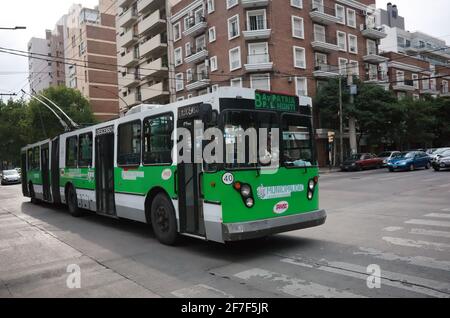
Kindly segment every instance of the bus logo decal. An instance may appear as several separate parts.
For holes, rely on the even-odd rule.
[[[290,197],[291,197],[291,194],[297,192],[303,192],[305,187],[301,184],[296,184],[294,185],[285,185],[265,187],[264,184],[257,188],[257,194],[260,200],[265,200]]]
[[[289,208],[289,203],[287,201],[283,201],[278,203],[274,206],[273,212],[277,214],[282,214],[286,212]]]
[[[144,172],[138,171],[127,171],[123,170],[122,173],[122,179],[125,180],[132,181],[136,181],[138,177],[139,178],[144,178],[145,175]]]
[[[170,179],[171,179],[172,175],[172,171],[169,169],[165,169],[162,173],[162,180],[166,181]]]

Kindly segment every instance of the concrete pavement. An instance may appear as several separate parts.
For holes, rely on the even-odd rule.
[[[33,205],[21,197],[20,186],[0,187],[0,297],[249,297],[253,298],[274,297],[450,297],[450,172],[419,171],[402,173],[388,173],[385,169],[361,172],[324,174],[320,179],[322,207],[328,211],[328,222],[322,227],[288,233],[261,240],[223,245],[186,238],[176,248],[159,245],[148,225],[122,220],[109,219],[91,214],[81,218],[72,218],[64,208],[56,208],[50,205]],[[74,264],[81,268],[81,289],[67,288],[67,267]],[[378,286],[378,268],[381,275]]]

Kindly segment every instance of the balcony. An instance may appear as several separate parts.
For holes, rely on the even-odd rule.
[[[139,61],[139,57],[136,51],[135,50],[131,50],[131,51],[127,53],[120,58],[119,57],[120,64],[126,67],[132,67],[137,65]]]
[[[121,34],[117,41],[118,47],[121,48],[129,47],[130,46],[136,42],[137,42],[138,38],[134,33],[132,29],[130,29],[130,30]]]
[[[268,6],[269,2],[269,0],[241,0],[241,3],[242,7],[247,8],[264,7]]]
[[[120,84],[127,88],[139,85],[140,81],[140,77],[138,73],[130,73],[132,74],[127,74],[121,78],[120,79]]]
[[[266,29],[259,29],[243,31],[243,33],[245,40],[257,40],[266,39],[270,38],[271,34],[271,29],[264,28]]]
[[[197,53],[191,55],[185,58],[185,62],[188,63],[197,63],[205,60],[208,56],[208,50],[207,52],[206,48],[199,48]]]
[[[363,29],[361,32],[364,37],[375,40],[383,39],[387,37],[387,34],[383,32],[381,28],[370,27],[366,25],[364,25]]]
[[[439,95],[439,91],[435,88],[430,88],[428,89],[424,89],[420,90],[420,94]]]
[[[130,93],[126,96],[123,97],[123,99],[126,103],[130,107],[141,104],[142,103],[142,99],[140,93],[136,92],[131,92],[133,93]]]
[[[167,100],[170,93],[169,94],[168,84],[167,86],[164,82],[161,82],[148,86],[141,86],[141,89],[142,99],[144,103],[154,103],[163,100]]]
[[[160,10],[156,10],[150,15],[140,22],[139,21],[138,28],[138,33],[139,35],[152,34],[156,34],[161,32],[165,30],[166,28],[166,21],[162,15]]]
[[[202,72],[198,74],[194,74],[193,79],[190,83],[186,85],[186,88],[188,91],[197,90],[204,88],[210,85],[210,80],[207,75],[206,72]]]
[[[363,58],[364,61],[369,63],[373,63],[376,64],[385,62],[389,60],[388,58],[379,55],[375,52],[369,52],[369,54],[365,55]]]
[[[270,58],[269,54],[265,53],[261,54],[257,54],[249,55],[247,59],[248,63],[244,65],[246,71],[249,72],[272,71],[273,69],[273,62],[270,62]]]
[[[339,51],[339,46],[335,43],[337,43],[336,38],[329,37],[327,36],[314,34],[314,40],[311,44],[314,50],[327,53],[330,53],[334,51]]]
[[[139,13],[143,13],[144,14],[148,12],[150,12],[156,9],[164,7],[165,1],[163,0],[139,0],[137,5],[137,9]]]
[[[141,56],[146,57],[153,55],[160,55],[165,51],[167,50],[167,39],[165,34],[157,34],[157,35],[149,39],[145,42],[140,44],[140,48],[139,46]]]
[[[416,88],[413,80],[404,80],[403,82],[399,81],[398,83],[393,84],[393,90],[398,91],[402,91],[411,92],[416,90]]]
[[[369,73],[366,77],[364,82],[368,84],[372,84],[381,86],[382,87],[386,90],[389,90],[389,82],[387,75],[383,72],[379,73]]]
[[[313,8],[311,12],[310,11],[310,16],[313,21],[320,24],[328,25],[337,23],[341,20],[335,15],[335,10],[331,8],[327,8],[320,6],[322,7]]]
[[[207,23],[205,18],[203,17],[199,18],[201,19],[196,19],[196,21],[191,21],[190,24],[189,28],[183,32],[184,37],[185,36],[189,36],[194,37],[200,34],[205,32],[207,28]]]
[[[138,18],[137,11],[136,9],[132,8],[131,8],[124,12],[120,15],[119,14],[118,22],[118,26],[124,28],[128,28],[136,22]]]
[[[155,76],[161,76],[167,73],[168,71],[168,66],[167,59],[165,58],[160,58],[156,60],[155,60],[150,63],[145,63],[140,65],[140,73],[143,78],[145,78]]]
[[[325,79],[332,78],[339,76],[338,68],[337,67],[326,64],[322,64],[315,67],[314,70],[313,74],[315,78]]]
[[[118,6],[122,8],[125,8],[130,6],[134,1],[135,0],[119,0],[118,2]]]

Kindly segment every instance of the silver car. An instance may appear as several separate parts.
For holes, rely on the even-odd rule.
[[[446,147],[444,148],[439,148],[436,150],[430,155],[429,155],[431,159],[431,162],[435,162],[437,160],[438,156],[442,155],[445,152],[449,150],[450,150],[450,147]]]
[[[383,167],[387,167],[387,165],[389,161],[390,160],[401,154],[401,152],[399,151],[386,151],[388,152],[384,152],[378,155],[378,159],[379,158],[383,160]]]

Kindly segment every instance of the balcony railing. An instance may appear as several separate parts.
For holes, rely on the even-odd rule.
[[[248,63],[244,65],[246,70],[246,71],[250,72],[263,71],[269,71],[273,69],[273,62],[270,61],[270,55],[267,53],[262,53],[258,54],[254,54],[248,55],[247,60]]]
[[[244,8],[248,8],[259,7],[268,6],[269,2],[269,0],[241,0],[241,4]]]
[[[383,30],[382,28],[378,28],[366,24],[366,25],[363,26],[361,31],[362,35],[368,38],[376,40],[382,39],[386,37],[387,37],[387,35]]]
[[[337,45],[337,41],[336,37],[334,37],[321,33],[314,33],[314,41],[310,43],[316,51],[320,51],[328,53],[339,50],[339,46]]]
[[[186,63],[197,63],[201,61],[204,61],[208,56],[208,49],[207,51],[206,46],[201,46],[196,48],[191,53],[191,54],[186,57],[185,60]]]
[[[205,71],[201,71],[203,72],[194,73],[191,81],[190,84],[186,85],[186,89],[190,91],[191,90],[196,90],[209,86],[210,82],[209,76],[207,72]]]
[[[257,22],[250,23],[249,27],[248,25],[248,30],[244,31],[243,32],[244,38],[247,40],[251,40],[268,39],[271,35],[271,30],[268,26],[267,21],[262,20],[258,20]]]
[[[200,34],[205,32],[207,25],[206,18],[204,17],[197,17],[195,18],[191,17],[189,23],[188,22],[188,27],[183,33],[184,36],[190,36],[194,37]]]
[[[129,27],[134,23],[136,22],[138,18],[138,14],[137,9],[133,7],[124,12],[120,15],[119,14],[118,23],[119,27],[125,28]]]
[[[163,0],[139,0],[137,6],[138,11],[141,13],[151,12],[151,11],[164,6],[165,1]]]
[[[141,56],[157,55],[158,54],[162,52],[167,46],[167,35],[164,33],[160,33],[162,34],[157,34],[157,35],[140,44],[140,50]]]
[[[336,18],[336,13],[334,9],[323,6],[319,6],[314,8],[310,11],[310,16],[313,21],[322,24],[330,25],[328,24],[334,24],[340,21],[340,20],[337,16]]]
[[[337,77],[339,74],[338,68],[335,66],[330,65],[326,64],[318,64],[320,65],[316,65],[314,69],[313,75],[318,78],[324,78]]]
[[[141,35],[152,32],[153,33],[157,33],[163,30],[166,26],[165,14],[163,11],[157,10],[142,20],[138,25],[139,35]]]

